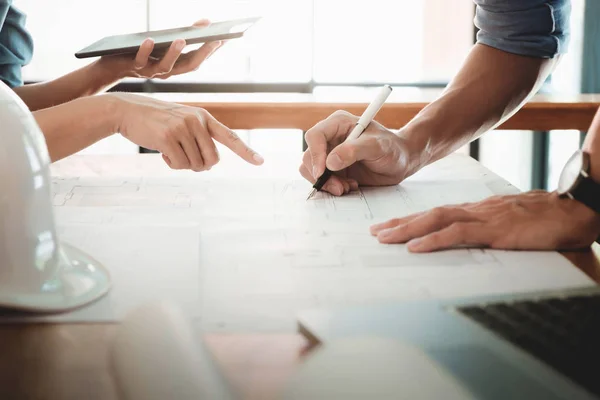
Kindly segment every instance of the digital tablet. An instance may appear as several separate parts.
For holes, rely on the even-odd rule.
[[[247,29],[260,19],[260,17],[242,19],[216,22],[206,27],[187,27],[171,29],[151,31],[129,34],[110,36],[106,37],[75,53],[76,58],[84,58],[108,55],[125,54],[135,54],[144,40],[151,37],[155,43],[153,54],[166,51],[173,41],[180,39],[184,39],[188,45],[220,40],[227,40],[242,37]]]

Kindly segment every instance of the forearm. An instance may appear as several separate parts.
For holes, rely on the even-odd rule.
[[[449,154],[465,144],[497,126],[514,114],[541,85],[558,61],[558,57],[547,59],[520,56],[501,51],[478,43],[472,50],[460,71],[444,91],[440,97],[425,108],[398,133],[413,144],[417,158],[414,165],[417,169]]]
[[[105,67],[100,59],[86,66],[54,80],[41,83],[22,86],[14,89],[15,91],[22,99],[32,111],[35,111],[50,107],[56,106],[78,98],[98,93],[108,88],[116,83],[121,77],[110,69]]]
[[[583,150],[590,154],[590,175],[596,182],[600,182],[600,109],[599,109],[588,131],[585,141],[583,145]]]
[[[56,161],[83,149],[100,140],[117,132],[119,110],[117,100],[111,95],[102,95],[79,99],[57,106],[34,112],[34,116],[45,137],[51,160]]]

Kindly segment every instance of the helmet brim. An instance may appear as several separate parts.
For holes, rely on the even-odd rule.
[[[0,307],[21,311],[51,313],[68,311],[98,300],[108,292],[111,286],[111,276],[103,265],[79,249],[65,243],[61,243],[60,258],[60,265],[55,276],[41,285],[38,292],[21,294],[7,293],[0,293]]]

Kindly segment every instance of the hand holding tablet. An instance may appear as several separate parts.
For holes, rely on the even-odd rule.
[[[144,32],[106,37],[79,51],[74,55],[79,58],[84,58],[102,56],[98,61],[109,74],[117,79],[128,77],[167,79],[171,76],[194,71],[222,45],[222,41],[242,37],[248,28],[261,18],[256,17],[243,19],[219,22],[211,24],[208,20],[200,20],[190,27]],[[205,44],[196,50],[182,53],[186,45],[203,43]]]
[[[106,37],[75,53],[76,58],[84,58],[108,55],[127,54],[135,54],[146,39],[153,39],[155,51],[165,50],[169,48],[173,42],[179,39],[184,39],[187,45],[232,39],[242,37],[246,30],[259,20],[259,17],[250,18],[218,22],[210,24],[207,20],[200,21],[190,27],[151,31],[120,35],[110,36]]]

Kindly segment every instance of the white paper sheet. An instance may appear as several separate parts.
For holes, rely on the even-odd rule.
[[[479,200],[493,194],[481,180],[440,178],[426,170],[399,186],[382,188],[367,188],[340,199],[320,192],[314,200],[304,201],[311,185],[300,180],[212,178],[210,174],[191,177],[99,178],[54,179],[53,198],[61,238],[89,253],[111,270],[115,287],[107,297],[88,307],[66,314],[24,319],[47,321],[119,321],[136,306],[155,299],[172,299],[200,321],[203,329],[209,331],[294,331],[297,310],[319,306],[353,305],[394,300],[504,293],[590,285],[592,281],[557,253],[507,252],[476,249],[462,249],[423,255],[409,254],[404,245],[382,245],[369,235],[370,224],[447,204]],[[19,316],[3,316],[0,320],[24,320]]]

